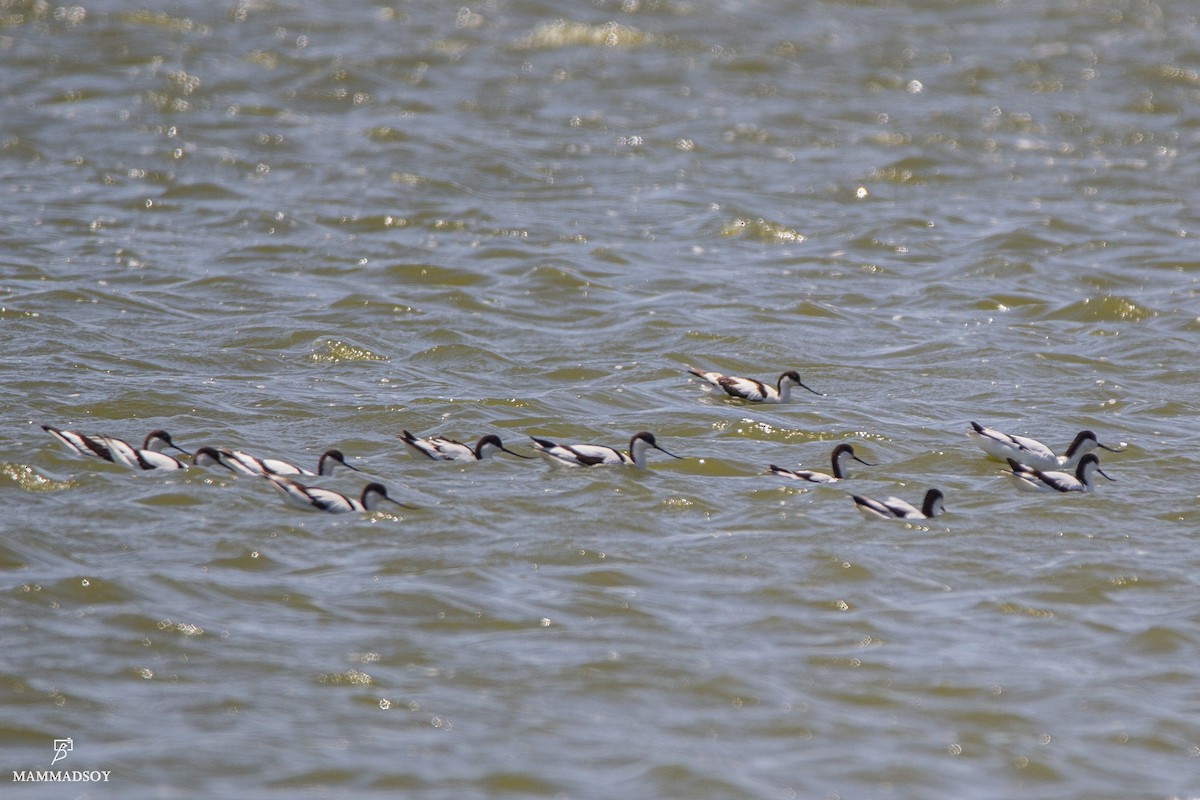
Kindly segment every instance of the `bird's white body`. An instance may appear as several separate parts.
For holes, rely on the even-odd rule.
[[[1114,452],[1121,451],[1100,443],[1095,433],[1089,430],[1080,431],[1063,455],[1058,455],[1050,448],[1041,442],[1028,437],[1007,434],[971,421],[971,429],[965,433],[974,443],[995,459],[1002,461],[1012,459],[1039,470],[1074,470],[1082,457],[1098,447]]]
[[[483,436],[474,447],[442,436],[418,437],[405,429],[398,438],[412,451],[435,461],[458,461],[469,462],[489,459],[497,452],[502,451],[521,458],[530,458],[506,448],[499,437],[491,434]]]
[[[631,438],[628,452],[623,452],[610,447],[590,444],[562,445],[548,440],[532,437],[535,449],[547,462],[558,466],[585,467],[604,465],[626,465],[644,469],[646,462],[646,454],[649,449],[656,449],[676,458],[681,458],[660,447],[651,433],[639,432]]]
[[[258,458],[243,451],[226,448],[203,447],[198,449],[193,457],[194,463],[201,466],[220,465],[240,475],[253,476],[280,475],[327,476],[332,475],[338,465],[356,471],[361,471],[346,462],[341,450],[332,449],[323,453],[318,462],[318,469],[315,473],[283,460]]]
[[[869,466],[869,463],[864,461],[854,453],[852,445],[845,442],[836,446],[831,453],[832,475],[812,470],[792,470],[780,467],[773,464],[768,467],[770,472],[781,477],[813,483],[824,484],[830,484],[835,483],[845,478],[844,462],[849,458],[853,459]]]
[[[944,513],[944,495],[939,489],[928,489],[920,509],[899,498],[890,497],[885,500],[878,500],[864,496],[852,495],[857,508],[863,513],[887,519],[898,519],[915,520],[930,519]]]
[[[1093,481],[1096,472],[1111,480],[1115,480],[1100,468],[1099,461],[1095,454],[1086,454],[1079,461],[1074,473],[1063,471],[1044,471],[1026,464],[1022,464],[1014,459],[1008,459],[1010,469],[1005,472],[1017,479],[1019,487],[1030,491],[1055,492],[1090,492],[1094,488]]]
[[[186,468],[183,463],[161,451],[169,447],[189,455],[186,451],[174,444],[169,434],[162,430],[156,430],[147,435],[142,448],[138,448],[121,439],[105,435],[84,434],[78,431],[62,430],[43,424],[44,429],[78,455],[95,458],[124,466],[131,469],[150,470],[176,470]]]
[[[275,475],[265,475],[271,484],[281,493],[289,504],[305,510],[332,513],[344,513],[374,511],[386,502],[402,506],[404,505],[389,497],[386,488],[380,483],[371,483],[365,486],[359,498],[355,498],[333,491],[317,487],[305,486],[285,476]]]
[[[724,375],[718,372],[704,371],[694,367],[687,367],[689,373],[705,381],[707,389],[719,388],[731,397],[753,402],[772,403],[787,403],[791,401],[791,389],[795,386],[801,387],[815,394],[819,393],[802,383],[798,373],[793,370],[786,371],[780,375],[775,387],[756,379]]]

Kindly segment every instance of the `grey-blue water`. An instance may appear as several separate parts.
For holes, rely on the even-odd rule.
[[[1200,31],[1192,4],[1112,0],[1047,4],[920,2],[488,2],[467,8],[428,2],[0,3],[0,633],[0,797],[183,797],[1156,799],[1200,797],[1200,372],[1199,368]],[[306,464],[336,446],[360,469],[311,482],[350,494],[376,479],[413,508],[361,515],[310,514],[288,507],[266,482],[204,468],[142,474],[74,456],[40,429],[45,424],[130,439],[164,427],[183,447],[228,446]],[[1094,493],[1059,496],[1025,493],[963,435],[971,420],[1062,447],[1086,427],[1114,446]],[[563,470],[506,455],[467,467],[414,459],[395,438],[402,429],[472,441],[491,432],[525,455],[532,436],[621,447],[643,429],[683,460],[652,452],[648,469]],[[787,405],[749,405],[704,392],[686,365],[767,379],[793,368],[816,390]],[[948,514],[917,524],[863,518],[847,493],[918,499],[929,486],[945,490]],[[836,486],[807,488],[764,473],[768,464],[822,468],[842,440],[867,460]],[[67,784],[16,780],[46,770],[109,771],[108,782]]]

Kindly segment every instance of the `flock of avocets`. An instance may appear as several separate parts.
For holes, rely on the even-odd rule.
[[[357,498],[297,481],[296,477],[331,476],[338,467],[362,471],[347,462],[342,452],[333,448],[320,456],[314,472],[282,460],[256,457],[240,450],[206,446],[190,452],[175,444],[167,431],[156,430],[147,435],[141,448],[113,436],[82,433],[43,425],[44,429],[78,455],[142,470],[178,470],[190,465],[165,452],[168,448],[190,457],[191,466],[225,468],[236,475],[264,477],[290,504],[308,510],[336,513],[373,511],[388,503],[409,507],[390,497],[383,483],[370,482]],[[1003,433],[973,422],[966,435],[989,455],[1008,464],[1006,472],[1025,490],[1052,492],[1089,492],[1096,474],[1115,480],[1101,469],[1094,449],[1122,452],[1099,441],[1094,431],[1082,430],[1061,456],[1035,439]],[[656,450],[674,458],[683,458],[661,447],[653,434],[644,431],[632,435],[627,452],[596,444],[561,444],[531,435],[533,451],[552,465],[577,468],[619,464],[644,469],[649,449]],[[803,383],[794,369],[782,373],[774,386],[758,380],[687,368],[690,374],[702,380],[706,391],[722,390],[730,397],[753,403],[790,403],[793,385],[820,394]],[[494,433],[483,436],[473,447],[441,436],[421,438],[405,430],[398,437],[412,452],[435,461],[466,462],[487,460],[500,451],[521,458],[532,458],[508,449]],[[892,519],[917,520],[932,519],[945,511],[944,493],[933,487],[926,492],[920,508],[894,496],[881,500],[854,494],[850,496],[862,514]],[[816,484],[834,484],[844,479],[847,459],[873,466],[856,455],[851,444],[841,442],[831,453],[831,473],[769,466],[767,472],[782,478]]]

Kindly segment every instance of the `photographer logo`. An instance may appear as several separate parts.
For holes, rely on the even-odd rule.
[[[67,753],[73,750],[73,741],[70,737],[65,739],[54,739],[54,748],[55,754],[51,766],[66,757]]]
[[[11,778],[12,782],[29,783],[56,782],[108,782],[112,771],[106,770],[50,770],[13,770]],[[68,753],[73,752],[74,746],[73,738],[53,739],[53,755],[51,763],[51,767],[66,758]]]

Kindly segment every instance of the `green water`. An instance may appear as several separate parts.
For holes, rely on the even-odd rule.
[[[1197,337],[1197,16],[1183,4],[1075,2],[1048,9],[954,3],[517,3],[177,4],[146,11],[107,1],[69,7],[0,0],[0,404],[0,501],[7,515],[0,540],[0,796],[150,797],[1183,798],[1200,794],[1200,654]],[[343,472],[319,483],[352,494],[372,479],[415,508],[362,516],[312,515],[287,507],[265,483],[205,469],[142,475],[74,457],[39,428],[44,423],[138,440],[163,427],[183,446],[225,445],[309,465],[334,446],[367,474]],[[970,419],[1062,448],[1084,427],[1124,445],[1093,494],[1026,495],[963,436]],[[413,459],[395,437],[402,429],[472,441],[490,432],[527,454],[531,436],[625,447],[632,432],[649,429],[680,461],[651,453],[648,470],[568,471],[505,456],[467,467]],[[687,364],[770,380],[793,368],[824,397],[800,392],[792,405],[750,406],[707,393],[685,373]],[[846,492],[917,499],[932,485],[946,491],[948,514],[917,526],[862,518]],[[807,488],[764,474],[767,464],[822,469],[841,440],[869,461],[839,486]],[[15,783],[12,770],[50,770],[56,738],[74,746],[52,769],[111,771],[107,784]]]

